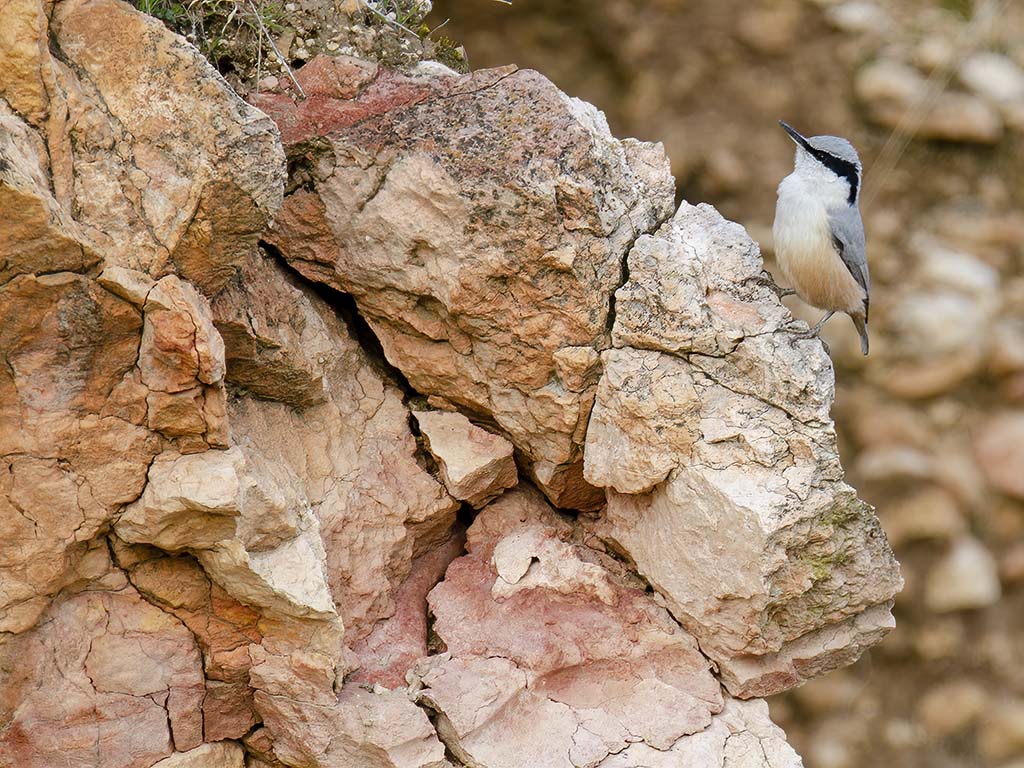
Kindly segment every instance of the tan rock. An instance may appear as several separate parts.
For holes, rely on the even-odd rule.
[[[163,454],[154,461],[149,473],[149,481],[141,498],[127,508],[114,527],[117,535],[127,542],[152,544],[166,550],[206,549],[235,536],[235,519],[241,505],[241,483],[239,474],[244,464],[244,457],[238,448],[188,455]]]
[[[386,753],[388,762],[382,761],[379,765],[397,768],[449,768],[450,764],[445,758],[445,751],[424,711],[415,705],[404,691],[369,691],[359,686],[349,685],[342,690],[338,702],[339,728],[354,740],[375,746]]]
[[[52,596],[74,576],[75,563],[88,552],[88,541],[144,489],[147,468],[160,446],[147,430],[119,417],[102,415],[137,355],[141,326],[140,312],[84,276],[62,273],[37,277],[26,275],[16,277],[0,287],[0,353],[8,363],[0,368],[0,457],[0,486],[0,534],[9,544],[0,558],[0,629],[18,632],[31,627]]]
[[[0,204],[5,212],[0,225],[0,284],[16,275],[37,272],[84,271],[99,261],[100,257],[90,246],[74,218],[58,202],[50,188],[46,142],[0,100],[0,154],[5,158],[0,173]],[[5,24],[0,36],[0,66],[14,63],[10,61],[13,48],[47,50],[40,42],[44,38],[7,39],[10,34],[24,34],[41,22],[43,13],[41,0],[11,0],[4,7]],[[5,77],[0,93],[9,86],[16,88],[29,86],[29,80]],[[39,116],[46,111],[44,101],[22,106]]]
[[[201,703],[203,695],[203,676],[199,651],[191,633],[174,617],[143,601],[135,591],[127,586],[117,592],[89,591],[56,601],[48,611],[46,621],[36,629],[17,635],[4,635],[0,652],[0,686],[5,692],[0,708],[6,726],[0,733],[0,762],[26,768],[43,768],[71,760],[103,768],[148,766],[172,753],[175,746],[186,751],[202,743]]]
[[[40,0],[12,0],[4,5],[4,24],[0,34],[0,66],[6,74],[0,89],[0,94],[9,106],[36,126],[48,116],[48,106],[44,78],[44,69],[49,63],[49,51],[45,44],[47,20],[45,4]]]
[[[479,509],[519,481],[513,456],[514,448],[510,442],[473,424],[463,414],[438,411],[413,411],[428,449],[437,461],[441,477],[450,495]]]
[[[351,683],[380,685],[389,688],[401,688],[405,686],[408,672],[419,659],[429,654],[426,598],[431,589],[442,580],[449,564],[464,553],[465,531],[460,529],[445,543],[421,555],[413,561],[410,572],[395,594],[395,610],[392,615],[376,624],[370,634],[353,644],[352,649],[358,659],[358,668],[346,679]]]
[[[138,271],[112,265],[104,268],[96,280],[99,284],[121,298],[130,302],[141,309],[145,306],[149,293],[157,283],[147,275]]]
[[[215,743],[206,743],[186,752],[177,752],[153,765],[152,768],[245,768],[245,752],[238,743],[222,741]]]
[[[573,765],[594,765],[637,740],[663,751],[708,727],[723,705],[719,687],[694,642],[643,590],[629,584],[621,567],[614,559],[573,542],[574,526],[551,509],[536,490],[523,485],[482,509],[468,532],[469,554],[455,561],[428,597],[436,631],[448,652],[423,659],[414,672],[423,688],[419,698],[438,713],[439,735],[460,761],[490,768],[521,765],[560,766],[567,753]],[[537,616],[559,616],[558,621],[538,623]]]
[[[388,358],[421,394],[440,396],[471,412],[489,416],[529,460],[531,473],[560,506],[595,509],[602,499],[580,476],[580,444],[591,401],[593,383],[573,373],[562,379],[566,361],[554,358],[560,349],[605,348],[610,294],[621,278],[621,257],[637,234],[651,229],[670,212],[674,192],[661,147],[612,139],[602,115],[589,105],[566,97],[536,72],[506,70],[481,71],[459,78],[425,71],[409,76],[381,72],[351,100],[331,99],[295,104],[284,94],[260,95],[255,102],[281,124],[286,145],[304,141],[315,135],[329,136],[311,191],[299,190],[289,196],[270,237],[287,261],[306,276],[350,293],[382,344]],[[380,143],[382,135],[419,137],[411,142]],[[476,140],[465,142],[465,125],[472,125]],[[528,161],[520,155],[523,144],[533,147]],[[334,69],[356,66],[339,60]]]
[[[799,756],[786,742],[784,733],[769,720],[767,703],[760,701],[739,701],[727,698],[722,712],[714,717],[710,726],[702,732],[680,740],[667,751],[659,751],[644,743],[634,743],[621,752],[610,757],[601,764],[601,768],[674,768],[678,766],[739,766],[753,768],[802,768],[803,764]]]
[[[51,112],[66,118],[66,123],[55,122],[50,149],[58,199],[75,213],[97,247],[103,247],[108,263],[156,275],[171,259],[184,277],[211,294],[228,279],[241,259],[254,248],[258,235],[281,201],[284,165],[279,139],[266,117],[242,101],[197,50],[185,44],[157,20],[115,0],[85,3],[57,2],[50,22],[49,39],[70,66],[54,61]]]
[[[326,400],[324,373],[337,355],[332,338],[333,326],[325,321],[326,308],[310,300],[280,265],[260,252],[249,257],[238,274],[229,282],[211,304],[215,322],[225,343],[228,380],[262,397],[304,407]]]
[[[767,695],[853,660],[892,628],[891,601],[901,584],[896,563],[872,512],[843,481],[829,410],[833,389],[832,370],[819,343],[791,336],[788,315],[764,280],[757,248],[741,230],[708,207],[683,204],[675,218],[655,236],[640,238],[629,255],[630,279],[616,294],[615,348],[603,354],[604,369],[587,437],[585,476],[591,484],[607,486],[608,507],[593,530],[624,552],[665,599],[674,616],[700,640],[702,650],[718,663],[729,691],[738,696]]]

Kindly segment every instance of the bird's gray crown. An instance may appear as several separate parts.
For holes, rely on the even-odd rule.
[[[862,168],[856,151],[846,139],[833,136],[815,136],[808,139],[784,121],[779,120],[780,124],[798,146],[798,160],[800,150],[820,163],[837,176],[845,180],[849,186],[848,203],[853,206],[857,202],[861,178]]]
[[[859,170],[861,166],[858,154],[855,149],[849,141],[841,137],[826,135],[808,137],[807,142],[815,149],[826,152],[835,157],[848,163],[854,164]]]

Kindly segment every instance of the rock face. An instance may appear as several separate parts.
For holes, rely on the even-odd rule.
[[[296,105],[289,94],[263,94],[255,101],[279,123],[289,156],[301,159],[310,189],[289,195],[269,237],[290,264],[304,275],[352,294],[389,358],[418,392],[444,397],[472,414],[492,420],[528,459],[531,476],[559,506],[585,509],[598,507],[602,496],[580,479],[581,446],[596,382],[598,352],[608,346],[609,296],[621,281],[622,257],[636,236],[653,228],[671,212],[673,189],[665,158],[659,147],[612,138],[602,115],[584,103],[567,98],[537,73],[508,69],[457,77],[425,71],[399,77],[353,61],[320,59],[309,63],[299,76],[310,98]]]
[[[506,489],[514,486],[518,480],[512,444],[502,438],[474,425],[461,413],[415,411],[414,414],[428,449],[437,461],[441,478],[450,494],[476,508],[482,507]]]
[[[889,609],[901,584],[896,563],[872,512],[843,481],[829,410],[832,396],[832,368],[819,342],[794,335],[791,319],[764,278],[757,248],[742,230],[709,207],[684,205],[657,234],[640,238],[629,255],[629,281],[617,292],[613,347],[603,354],[604,369],[587,438],[585,478],[608,489],[608,508],[594,529],[635,562],[638,569],[667,599],[670,610],[720,666],[726,687],[736,696],[768,695],[852,660],[894,626]],[[723,573],[722,558],[736,565]]]
[[[597,110],[563,95],[537,73],[501,69],[463,77],[430,65],[403,74],[349,59],[316,59],[300,72],[308,100],[277,92],[259,97],[281,128],[238,98],[191,46],[116,0],[13,0],[5,6],[0,48],[0,203],[15,211],[0,226],[0,678],[0,763],[11,766],[418,768],[549,766],[739,765],[778,768],[800,765],[761,702],[733,699],[781,689],[854,657],[884,632],[898,575],[869,511],[842,482],[829,420],[832,372],[817,342],[797,341],[784,329],[790,318],[762,280],[757,252],[712,210],[686,207],[654,237],[648,235],[669,215],[673,190],[660,147],[612,138]],[[283,136],[292,170],[285,186]]]

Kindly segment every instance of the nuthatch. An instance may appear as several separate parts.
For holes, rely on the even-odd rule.
[[[833,136],[804,137],[784,121],[779,122],[797,145],[794,171],[779,183],[776,213],[773,227],[774,245],[777,262],[796,294],[807,303],[828,312],[810,332],[816,336],[826,321],[838,310],[851,316],[860,336],[862,352],[867,356],[869,345],[867,328],[870,286],[862,219],[858,206],[862,169],[857,152],[847,140]]]

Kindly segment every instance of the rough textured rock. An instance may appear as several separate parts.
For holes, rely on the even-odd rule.
[[[437,461],[441,478],[450,494],[455,498],[468,503],[475,508],[480,508],[518,482],[512,444],[503,438],[474,425],[462,414],[455,412],[431,411],[413,411],[415,417],[428,449]]]
[[[420,393],[441,396],[472,414],[490,418],[529,459],[531,474],[560,507],[595,508],[601,496],[580,480],[581,443],[593,395],[598,350],[606,348],[610,294],[621,280],[622,256],[639,233],[653,229],[672,209],[672,184],[660,146],[612,139],[601,113],[562,94],[537,73],[510,69],[479,72],[463,77],[424,68],[405,76],[342,61],[318,60],[305,67],[299,77],[310,86],[309,99],[295,105],[289,94],[261,94],[255,102],[278,122],[290,156],[301,159],[306,186],[288,196],[270,237],[287,261],[306,276],[350,293],[383,345],[387,357]],[[330,67],[331,78],[318,76]]]
[[[675,302],[644,319],[640,262],[615,301],[629,247],[668,216],[674,191],[660,147],[612,138],[599,111],[565,96],[539,74],[506,69],[465,76],[428,64],[403,74],[352,59],[316,59],[299,73],[309,99],[278,91],[256,98],[274,116],[289,150],[290,178],[275,123],[239,98],[189,44],[117,0],[7,0],[0,41],[0,206],[11,212],[0,221],[0,729],[0,763],[11,766],[449,768],[447,753],[485,766],[798,765],[761,703],[724,697],[707,645],[737,692],[771,690],[853,656],[886,622],[887,549],[862,552],[861,509],[847,490],[826,529],[812,525],[840,476],[827,426],[831,371],[811,342],[799,342],[811,363],[787,369],[776,329],[789,318],[741,258],[667,279],[656,293]],[[715,509],[755,530],[742,492],[756,482],[766,488],[764,525],[727,556],[730,568],[759,588],[711,631],[702,619],[724,595],[693,560],[675,563],[704,594],[693,601],[626,530],[678,514],[672,504],[627,510],[688,475],[704,480]],[[607,550],[595,531],[625,550],[663,595]],[[552,508],[596,509],[605,498],[609,508],[587,525]],[[483,508],[468,531],[455,517],[462,501]],[[692,238],[722,236],[718,221],[693,223]],[[877,582],[860,581],[860,557],[880,564]],[[407,404],[424,402],[451,412],[420,412],[417,434]],[[735,455],[745,461],[746,487],[724,463]],[[288,189],[290,195],[266,244],[259,241]],[[785,418],[770,410],[776,396],[786,396]],[[514,453],[531,476],[518,486]],[[737,620],[764,627],[740,636]]]
[[[421,700],[438,713],[438,732],[454,755],[467,764],[487,766],[641,766],[653,754],[706,755],[705,765],[724,764],[725,727],[715,724],[725,705],[718,684],[692,638],[609,556],[578,543],[579,528],[552,510],[537,491],[524,487],[509,492],[483,509],[468,531],[468,554],[451,564],[444,580],[428,596],[436,632],[448,651],[423,660],[416,668]],[[777,735],[778,748],[754,764],[762,766],[798,765],[798,759]],[[762,711],[763,728],[773,730]]]
[[[415,461],[416,446],[399,390],[379,371],[339,318],[317,297],[300,292],[302,312],[316,315],[329,331],[333,346],[323,354],[324,402],[299,411],[285,404],[246,396],[233,399],[227,408],[235,440],[246,452],[262,457],[265,466],[278,466],[290,476],[289,484],[299,493],[299,505],[308,507],[317,520],[326,555],[327,580],[350,643],[366,635],[377,620],[390,616],[394,610],[394,594],[410,570],[412,558],[445,539],[455,521],[456,501]]]
[[[585,476],[590,483],[608,487],[608,508],[595,529],[634,561],[638,569],[667,599],[670,610],[700,641],[702,650],[720,665],[725,684],[735,696],[764,695],[788,688],[806,678],[851,661],[892,628],[891,601],[901,584],[897,567],[873,512],[844,484],[831,420],[832,370],[819,341],[799,338],[764,277],[757,248],[738,225],[727,222],[710,207],[683,204],[673,220],[655,235],[640,238],[629,255],[629,280],[617,293],[613,348],[603,354],[604,369],[587,438]],[[735,565],[723,572],[723,559]]]
[[[239,744],[231,742],[218,742],[216,743],[207,743],[186,752],[178,752],[155,764],[152,768],[245,768],[245,753]]]
[[[120,574],[110,577],[110,591],[90,590],[58,599],[47,611],[45,620],[38,628],[16,635],[5,634],[0,642],[0,684],[4,693],[1,703],[4,727],[0,743],[0,761],[12,765],[36,766],[66,764],[147,768],[177,748],[185,750],[199,746],[203,739],[201,706],[204,689],[200,654],[193,637],[182,623],[141,599]]]

